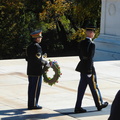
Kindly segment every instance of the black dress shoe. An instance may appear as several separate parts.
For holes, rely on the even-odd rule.
[[[35,106],[33,107],[28,107],[28,110],[38,109],[42,109],[42,107],[40,106]]]
[[[83,113],[87,112],[85,109],[81,108],[75,108],[74,112],[77,113]]]
[[[101,105],[98,107],[97,108],[99,112],[102,108],[104,108],[108,106],[108,102],[103,102],[105,103]]]

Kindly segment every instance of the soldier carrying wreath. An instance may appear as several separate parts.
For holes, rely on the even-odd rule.
[[[26,54],[27,68],[28,82],[29,80],[28,91],[28,108],[29,110],[36,109],[42,109],[42,107],[38,105],[38,102],[40,94],[41,87],[42,81],[42,77],[43,71],[42,67],[45,66],[50,67],[50,65],[47,61],[43,60],[42,55],[42,49],[39,43],[41,42],[42,38],[42,30],[38,30],[30,34],[32,38],[32,42],[27,48]]]

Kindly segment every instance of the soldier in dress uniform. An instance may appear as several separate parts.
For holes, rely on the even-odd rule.
[[[88,26],[86,29],[86,39],[81,41],[79,44],[79,55],[80,61],[77,66],[76,69],[76,71],[80,72],[80,82],[78,87],[78,91],[76,103],[74,111],[76,113],[82,113],[87,111],[81,107],[82,101],[87,85],[89,85],[91,91],[94,99],[94,101],[98,111],[99,111],[103,108],[107,107],[108,103],[109,102],[103,102],[100,91],[97,84],[95,69],[93,65],[93,59],[95,51],[95,45],[92,40],[93,37],[94,39],[95,33],[95,27],[93,26]]]
[[[33,41],[27,48],[26,58],[27,62],[27,72],[29,84],[28,87],[28,108],[29,110],[36,109],[42,109],[42,107],[38,105],[38,102],[41,88],[42,78],[43,68],[42,70],[43,65],[48,65],[46,66],[50,67],[48,62],[47,64],[47,61],[43,60],[42,57],[42,49],[39,43],[41,42],[42,38],[42,30],[38,30],[30,34],[32,38]]]

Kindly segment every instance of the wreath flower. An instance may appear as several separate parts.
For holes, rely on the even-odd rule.
[[[52,68],[55,74],[54,74],[52,78],[47,76],[47,74],[49,70],[48,66],[47,68],[45,65],[44,69],[43,78],[44,78],[44,82],[47,83],[52,86],[53,84],[58,83],[58,80],[59,78],[62,74],[60,70],[60,66],[58,65],[57,61],[53,61],[49,60],[49,63],[51,67],[50,68]]]

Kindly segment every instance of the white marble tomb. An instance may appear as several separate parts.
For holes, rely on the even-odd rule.
[[[113,57],[115,53],[116,54],[118,55],[116,56],[120,56],[120,0],[102,0],[101,17],[100,36],[99,34],[99,36],[95,41],[97,53],[99,53],[97,56],[100,55],[101,52],[102,54],[105,53],[109,52]],[[115,59],[120,59],[120,57],[115,57]]]

